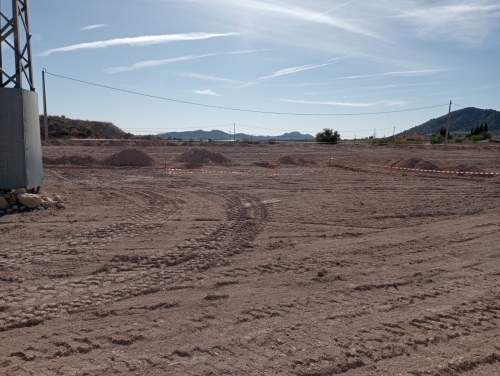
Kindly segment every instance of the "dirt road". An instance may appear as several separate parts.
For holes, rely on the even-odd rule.
[[[411,148],[323,147],[298,145],[217,146],[211,148],[232,160],[231,166],[207,166],[167,174],[163,167],[166,157],[168,168],[184,167],[174,159],[189,147],[142,147],[155,161],[154,167],[120,168],[105,166],[46,166],[46,192],[62,194],[68,210],[36,212],[0,217],[0,374],[11,375],[362,375],[500,375],[500,177],[481,177],[396,171],[371,167],[368,162],[387,165],[421,160],[447,170],[462,166],[479,171],[500,171],[499,148]],[[44,156],[89,155],[101,160],[124,147],[120,146],[86,146],[44,146]],[[303,166],[280,165],[275,161],[284,156],[303,159]],[[254,166],[254,162],[278,164],[277,170]]]

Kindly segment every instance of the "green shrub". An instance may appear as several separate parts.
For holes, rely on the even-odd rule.
[[[478,134],[480,135],[475,135],[471,136],[471,141],[474,142],[482,141],[486,139],[484,134]]]
[[[437,135],[435,136],[430,138],[431,143],[434,144],[440,144],[444,143],[445,139],[446,138],[441,135]]]
[[[461,137],[457,136],[458,137],[454,137],[452,141],[454,143],[461,143],[467,139],[465,137]]]
[[[318,142],[334,144],[338,143],[341,139],[340,134],[336,131],[332,131],[334,130],[326,128],[321,132],[317,133],[316,138],[316,142]]]

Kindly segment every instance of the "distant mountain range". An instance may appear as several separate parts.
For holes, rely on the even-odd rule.
[[[162,133],[157,136],[164,138],[188,140],[190,139],[197,140],[201,139],[206,140],[210,139],[216,141],[232,140],[234,135],[218,130],[207,131],[199,130],[194,131],[174,132]],[[237,132],[235,138],[238,140],[310,140],[315,138],[308,134],[302,134],[299,132],[290,132],[292,133],[287,133],[277,136],[255,136]]]
[[[486,123],[488,124],[489,132],[493,134],[500,135],[500,112],[491,109],[485,110],[471,107],[451,112],[450,123],[450,132],[452,135],[463,134],[469,134],[472,127]],[[420,125],[401,133],[401,135],[412,133],[416,133],[430,135],[438,134],[441,127],[446,127],[447,123],[447,115],[434,119],[432,119]]]

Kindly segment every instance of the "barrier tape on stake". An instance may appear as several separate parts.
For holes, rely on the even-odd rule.
[[[433,173],[458,174],[456,175],[482,175],[493,176],[500,175],[500,172],[465,172],[459,171],[437,170],[429,170],[425,169],[409,168],[390,166],[385,165],[367,164],[357,162],[353,161],[349,161],[355,164],[373,167],[384,168],[399,170],[416,172]],[[331,157],[330,160],[335,160],[335,158]]]

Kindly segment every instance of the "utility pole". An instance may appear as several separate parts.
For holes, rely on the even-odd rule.
[[[47,142],[49,140],[48,127],[47,109],[46,94],[45,75],[45,68],[42,72],[43,92],[43,96],[44,116],[44,137]]]
[[[393,135],[393,139],[394,145],[396,143],[395,138],[395,127],[394,125]]]
[[[445,146],[449,145],[448,144],[448,139],[450,123],[451,111],[452,101],[450,100],[449,110],[447,122],[446,134],[445,135]]]
[[[236,135],[235,128],[235,122],[234,124],[234,128],[233,137],[233,141],[235,141],[235,133]]]

